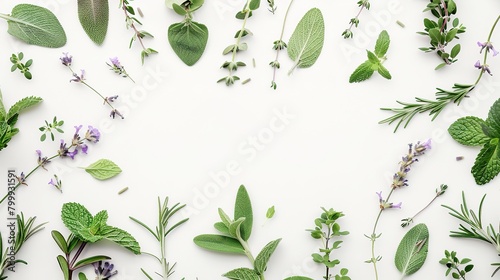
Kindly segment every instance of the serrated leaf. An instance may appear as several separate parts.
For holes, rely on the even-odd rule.
[[[283,280],[313,280],[312,278],[301,276],[291,276],[293,277],[288,277]]]
[[[109,20],[109,9],[108,0],[78,0],[78,12],[79,20],[84,30],[91,40],[98,45],[100,45],[103,43],[107,33],[108,24]]]
[[[191,66],[195,64],[201,57],[204,52],[208,39],[209,34],[206,26],[197,22],[191,21],[189,24],[184,22],[173,24],[168,28],[168,39],[172,48],[177,55],[186,65]]]
[[[225,277],[235,280],[259,280],[260,278],[258,274],[257,274],[255,270],[247,268],[239,268],[232,270],[222,275]]]
[[[486,122],[488,127],[489,127],[493,137],[500,138],[500,99],[499,99],[494,102],[494,104],[490,107],[487,119],[484,121]]]
[[[29,44],[52,48],[58,48],[64,46],[67,40],[65,32],[56,16],[48,9],[38,6],[30,4],[18,4],[13,9],[10,16],[1,16],[7,20],[8,24],[8,33],[17,38]]]
[[[369,61],[373,64],[380,64],[380,60],[379,59],[374,53],[368,50],[367,51],[367,56]]]
[[[447,129],[452,138],[458,142],[463,145],[472,146],[479,146],[485,144],[490,138],[484,133],[482,127],[487,124],[485,121],[479,118],[472,116],[468,116],[457,120]]]
[[[312,66],[316,61],[321,53],[324,42],[324,37],[325,29],[323,16],[321,12],[318,8],[312,8],[302,18],[296,27],[289,41],[287,51],[289,56],[294,62],[294,66],[289,72],[290,75],[296,67],[303,68]]]
[[[258,274],[262,275],[266,269],[267,268],[267,264],[271,256],[274,252],[278,245],[281,240],[281,238],[278,239],[270,242],[260,251],[260,252],[255,259],[254,266],[255,269]]]
[[[388,32],[385,30],[383,30],[379,35],[375,45],[375,55],[380,58],[384,57],[388,50],[390,43],[390,38]]]
[[[237,220],[242,217],[245,218],[244,222],[240,225],[241,235],[242,239],[246,241],[248,240],[251,234],[253,223],[253,214],[251,202],[247,191],[245,187],[241,185],[238,190],[235,202],[234,215],[234,220]]]
[[[497,176],[500,171],[500,161],[498,151],[498,141],[494,144],[487,143],[481,150],[475,160],[475,162],[471,170],[472,173],[475,180],[478,185],[483,185],[487,183]]]
[[[62,208],[61,215],[62,220],[65,225],[74,235],[83,240],[86,241],[86,240],[82,238],[82,233],[88,231],[93,219],[92,214],[82,205],[78,203],[71,202],[63,204]]]
[[[373,64],[369,61],[365,61],[365,62],[358,66],[351,75],[349,79],[349,83],[357,83],[366,80],[370,78],[374,72],[373,67],[372,69]]]
[[[391,79],[392,77],[389,71],[381,64],[379,64],[377,70],[379,74],[383,77],[387,79]]]
[[[199,235],[194,238],[193,241],[198,246],[208,250],[220,252],[241,254],[245,254],[245,250],[238,240],[231,237],[221,235],[209,234],[202,234],[204,235]]]
[[[106,180],[116,176],[117,175],[122,171],[115,163],[110,160],[106,159],[101,159],[96,162],[84,168],[86,172],[90,174],[93,177],[99,180]]]
[[[131,251],[135,254],[139,254],[141,253],[139,244],[133,236],[129,233],[122,229],[106,225],[101,227],[97,234],[103,236],[103,238],[113,242]]]
[[[3,121],[5,121],[7,117],[7,114],[6,109],[3,102],[3,98],[1,90],[0,91],[0,122]]]
[[[424,224],[418,224],[408,231],[402,239],[397,249],[395,257],[395,263],[396,267],[402,274],[404,276],[412,274],[419,270],[425,262],[428,250],[429,236],[428,227]]]
[[[16,102],[9,110],[7,114],[7,119],[11,119],[15,114],[19,114],[20,112],[40,103],[43,99],[39,97],[33,96],[29,96],[31,97],[26,97]]]
[[[101,210],[103,211],[98,212],[93,218],[92,222],[90,226],[90,232],[94,234],[96,234],[100,229],[106,225],[108,217],[108,214],[106,210]]]

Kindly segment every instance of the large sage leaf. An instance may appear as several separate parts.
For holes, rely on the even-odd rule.
[[[247,268],[238,268],[228,272],[223,275],[224,276],[230,279],[237,280],[259,280],[261,279],[257,273],[255,272],[257,271]]]
[[[6,19],[8,23],[8,33],[17,38],[29,44],[52,48],[58,48],[65,45],[67,39],[64,30],[55,15],[48,9],[38,6],[30,4],[18,4],[13,9],[11,15],[0,14],[0,18]]]
[[[302,68],[306,68],[311,66],[315,63],[319,56],[323,47],[325,30],[323,17],[321,11],[317,8],[313,8],[305,14],[298,24],[291,37],[287,48],[289,57],[294,61],[294,66],[289,72],[290,75],[296,67]]]
[[[412,274],[419,270],[425,262],[428,250],[429,234],[427,226],[424,224],[418,224],[408,231],[403,238],[400,243],[397,249],[395,257],[395,262],[396,268],[400,271],[403,276]]]
[[[78,14],[80,22],[84,30],[92,41],[98,45],[102,44],[105,38],[107,32],[109,17],[109,9],[108,0],[78,0]]]
[[[238,240],[227,236],[211,234],[204,234],[202,235],[196,236],[193,240],[195,244],[205,249],[220,252],[242,254],[246,253],[243,247]]]
[[[235,203],[234,216],[234,220],[237,220],[242,217],[246,218],[240,227],[241,231],[241,238],[246,241],[248,240],[251,234],[253,223],[253,213],[250,199],[247,191],[245,187],[241,185],[238,190]]]
[[[274,252],[278,245],[281,240],[281,238],[278,239],[270,242],[261,250],[261,251],[257,256],[254,263],[254,267],[258,274],[262,275],[266,269],[267,265],[268,262],[271,256]]]
[[[173,24],[168,28],[168,39],[172,48],[176,54],[186,65],[191,66],[195,64],[201,57],[205,49],[208,39],[208,30],[205,25],[192,21],[188,22],[184,22]]]
[[[106,159],[101,159],[93,163],[87,167],[84,168],[86,172],[90,174],[93,177],[99,180],[106,180],[116,176],[122,171],[120,167],[110,160]]]

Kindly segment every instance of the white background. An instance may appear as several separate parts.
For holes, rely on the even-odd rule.
[[[267,64],[275,58],[271,43],[278,38],[288,1],[277,0],[278,9],[275,15],[267,12],[265,0],[246,25],[255,35],[246,39],[249,49],[236,56],[248,64],[236,72],[242,79],[251,78],[251,83],[229,87],[215,82],[228,73],[219,66],[229,58],[221,54],[242,24],[233,15],[244,5],[243,1],[211,0],[195,13],[195,20],[207,25],[211,34],[205,53],[197,64],[188,68],[173,53],[166,36],[168,26],[182,19],[160,1],[133,1],[144,13],[143,28],[156,37],[145,41],[146,46],[160,51],[141,66],[139,43],[128,46],[132,31],[126,29],[122,12],[115,0],[110,5],[110,19],[107,37],[102,46],[96,46],[85,34],[78,21],[76,1],[62,0],[27,1],[47,7],[57,15],[67,33],[69,43],[58,50],[27,45],[8,35],[6,22],[1,23],[0,86],[7,106],[28,95],[41,96],[44,103],[21,115],[18,124],[20,132],[1,153],[0,180],[6,186],[8,168],[26,172],[36,166],[36,148],[50,156],[57,151],[59,142],[40,142],[38,127],[55,116],[65,121],[64,134],[56,137],[71,140],[74,125],[94,125],[102,131],[101,142],[89,147],[88,155],[79,155],[74,159],[56,159],[43,170],[37,171],[16,194],[17,211],[47,222],[45,229],[27,242],[18,257],[29,262],[28,266],[18,265],[8,279],[62,279],[56,258],[60,252],[50,235],[52,229],[68,234],[60,219],[61,204],[74,201],[85,205],[93,214],[105,208],[109,213],[109,224],[125,229],[135,236],[144,251],[159,254],[159,248],[152,236],[127,217],[133,216],[152,226],[156,225],[156,198],[169,196],[172,202],[186,203],[186,210],[174,218],[190,217],[190,221],[172,233],[167,242],[168,260],[177,264],[173,279],[223,279],[222,274],[234,268],[250,265],[244,257],[220,254],[201,249],[191,241],[196,235],[216,232],[212,225],[218,221],[217,207],[232,214],[237,187],[244,183],[251,197],[254,211],[254,230],[249,242],[255,256],[268,241],[283,238],[267,267],[266,279],[281,279],[294,273],[320,280],[325,269],[311,261],[310,255],[322,245],[304,230],[314,226],[313,220],[321,214],[321,206],[344,212],[345,216],[338,221],[343,229],[350,231],[341,248],[331,255],[341,261],[340,267],[349,268],[351,279],[374,279],[372,266],[363,262],[370,257],[370,242],[363,234],[370,234],[379,208],[376,192],[390,193],[390,181],[409,143],[432,138],[433,146],[414,166],[409,175],[409,187],[395,191],[392,202],[403,202],[401,210],[384,211],[377,231],[383,234],[376,244],[376,252],[384,258],[379,263],[380,279],[398,279],[399,274],[393,263],[396,247],[407,230],[400,227],[400,220],[415,213],[431,200],[440,184],[449,184],[449,191],[416,219],[430,227],[429,252],[425,266],[412,279],[444,279],[445,267],[438,263],[445,249],[458,251],[458,256],[471,258],[476,267],[470,274],[470,279],[488,279],[493,269],[489,264],[500,261],[493,246],[480,241],[449,238],[449,231],[458,229],[458,223],[440,204],[459,207],[462,190],[466,192],[470,208],[476,209],[483,194],[487,194],[484,206],[484,223],[499,224],[499,177],[484,186],[476,186],[470,171],[479,148],[461,146],[448,136],[447,129],[457,118],[470,115],[486,118],[489,107],[498,98],[500,57],[488,59],[494,76],[485,78],[459,108],[451,104],[433,123],[426,114],[416,116],[407,129],[393,133],[394,126],[378,125],[379,121],[392,115],[378,108],[398,106],[394,100],[413,101],[415,96],[433,99],[436,87],[449,88],[455,83],[473,83],[479,72],[472,66],[481,56],[475,41],[485,41],[500,8],[498,0],[457,1],[459,17],[468,30],[460,39],[462,51],[456,64],[438,71],[432,69],[441,62],[437,56],[421,52],[418,47],[428,46],[427,38],[415,33],[423,29],[425,1],[373,1],[371,11],[363,11],[354,39],[344,40],[340,35],[358,10],[355,1],[296,1],[291,9],[284,37],[286,42],[303,14],[312,7],[320,7],[325,19],[325,41],[322,53],[315,65],[308,69],[298,69],[290,76],[286,75],[293,62],[282,51],[276,91],[269,88],[273,71]],[[136,256],[111,243],[100,242],[88,247],[84,254],[106,254],[111,256],[119,273],[113,280],[144,279],[139,268],[159,272],[159,265],[148,255]],[[378,32],[387,29],[392,40],[385,65],[394,78],[389,82],[376,74],[368,81],[358,84],[348,84],[349,75],[366,58],[365,49],[373,49]],[[81,84],[70,83],[71,72],[58,61],[64,51],[73,55],[73,69],[86,69],[88,83],[105,95],[120,95],[116,104],[126,118],[110,120],[108,110],[95,94]],[[86,166],[101,158],[111,159],[123,169],[123,173],[111,180],[103,182],[93,179],[78,167]],[[10,74],[10,54],[20,51],[35,61],[31,69],[34,78],[29,82],[18,72]],[[116,55],[137,83],[116,76],[104,63]],[[222,174],[228,164],[238,164],[237,170],[222,187],[209,188],[215,182],[211,174]],[[63,181],[63,194],[46,184],[55,172]],[[279,111],[292,115],[286,124],[271,130]],[[9,13],[16,2],[3,0],[0,12]],[[265,212],[273,204],[276,209],[276,217],[266,222]],[[251,139],[260,136],[258,146],[252,146]],[[6,204],[0,207],[6,223]],[[130,187],[123,195],[116,194],[123,187]],[[492,40],[500,42],[498,29]],[[406,28],[396,25],[396,20],[402,21]],[[7,229],[0,228],[5,237]]]

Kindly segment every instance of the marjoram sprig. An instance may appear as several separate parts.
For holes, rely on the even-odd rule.
[[[451,273],[453,279],[459,279],[466,280],[465,275],[473,269],[474,265],[472,264],[467,264],[471,262],[471,259],[465,258],[461,260],[456,257],[456,252],[452,250],[451,254],[448,250],[445,250],[445,258],[443,258],[438,262],[441,264],[447,267],[446,271],[445,276],[447,276]],[[460,265],[467,265],[463,268],[465,269],[460,269]]]
[[[349,24],[350,24],[348,28],[342,33],[342,35],[345,39],[352,38],[353,36],[352,28],[355,27],[357,28],[359,24],[359,17],[361,13],[364,9],[369,10],[370,8],[370,4],[369,0],[359,0],[357,3],[358,7],[360,7],[358,14],[353,18],[350,19]]]
[[[287,48],[287,44],[283,41],[284,32],[287,19],[290,9],[294,0],[290,0],[290,2],[286,11],[283,22],[281,32],[280,38],[277,40],[273,42],[273,49],[276,50],[276,55],[274,61],[272,61],[268,64],[273,68],[273,78],[271,84],[271,88],[275,89],[277,88],[276,79],[276,75],[277,69],[281,68],[280,67],[280,63],[278,60],[279,55],[280,51]]]
[[[416,217],[418,215],[426,209],[439,197],[445,193],[448,187],[447,185],[443,184],[441,184],[439,188],[435,190],[435,195],[433,199],[422,209],[414,215],[411,217],[400,220],[402,221],[401,227],[405,227],[409,225],[414,222],[414,220]]]

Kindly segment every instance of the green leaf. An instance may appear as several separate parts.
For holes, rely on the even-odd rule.
[[[434,70],[438,70],[446,66],[447,64],[448,63],[444,62],[442,63],[441,63],[437,66],[436,66]]]
[[[100,229],[105,226],[108,218],[108,214],[106,210],[101,210],[103,211],[98,212],[93,218],[92,222],[90,226],[90,232],[94,234],[96,234],[99,230]]]
[[[3,121],[5,121],[7,117],[7,114],[6,109],[3,103],[3,98],[1,90],[0,91],[0,122]]]
[[[108,26],[109,16],[109,9],[108,0],[78,0],[78,14],[80,22],[84,30],[92,41],[98,45],[102,44],[106,36]]]
[[[255,10],[259,8],[260,6],[260,0],[250,0],[249,9],[251,10]]]
[[[464,117],[457,120],[447,129],[452,138],[458,142],[463,145],[472,146],[479,146],[485,144],[490,138],[484,133],[482,127],[487,123],[479,118],[472,116],[467,116],[469,117]]]
[[[471,170],[472,173],[475,180],[478,185],[483,185],[487,183],[497,176],[500,171],[500,161],[498,151],[498,143],[490,144],[492,143],[487,143],[481,150],[475,160],[475,162]]]
[[[387,79],[391,79],[392,77],[389,71],[381,64],[379,64],[377,70],[379,74],[383,77]]]
[[[1,18],[7,19],[8,25],[8,33],[17,38],[29,44],[52,48],[58,48],[64,46],[66,43],[66,35],[60,23],[54,14],[48,9],[38,6],[30,4],[19,4],[14,7],[10,16],[0,15]]]
[[[273,206],[269,208],[266,213],[266,218],[270,219],[274,216],[275,212],[275,207]]]
[[[228,227],[222,222],[218,222],[214,224],[215,229],[219,231],[221,233],[226,235],[230,235]]]
[[[68,254],[69,253],[68,248],[68,246],[65,239],[59,231],[53,230],[51,233],[52,236],[54,240],[64,254]]]
[[[441,40],[441,34],[439,28],[434,28],[429,30],[429,35],[431,39],[432,44],[434,45],[440,42]]]
[[[172,3],[172,7],[175,12],[180,15],[183,16],[187,14],[187,11],[182,7],[178,4],[174,3]]]
[[[258,274],[262,275],[266,269],[267,268],[267,264],[271,256],[274,252],[278,245],[281,240],[281,238],[278,239],[270,242],[261,250],[261,251],[257,256],[255,259],[254,266],[255,269]]]
[[[111,241],[131,251],[135,254],[139,254],[141,253],[139,244],[133,236],[124,230],[110,226],[106,225],[102,226],[97,234],[102,235],[104,239]]]
[[[246,241],[248,240],[251,234],[253,223],[253,215],[251,202],[247,191],[245,187],[241,185],[238,190],[235,202],[234,216],[234,220],[237,220],[242,217],[245,218],[244,222],[240,225],[241,235],[242,239]]]
[[[245,250],[238,240],[227,236],[211,234],[205,234],[196,236],[193,240],[196,245],[203,248],[208,250],[220,252],[241,254],[245,254]]]
[[[456,44],[458,45],[455,45],[452,49],[450,53],[450,57],[453,58],[455,58],[459,53],[461,49],[461,45],[460,44]]]
[[[80,268],[93,263],[104,260],[108,260],[111,259],[110,257],[102,255],[98,255],[96,256],[95,256],[83,259],[79,261],[74,264],[74,269]]]
[[[82,272],[81,271],[78,275],[79,280],[88,280],[88,279],[84,273]]]
[[[303,68],[312,66],[316,61],[321,53],[324,41],[324,37],[325,29],[323,16],[321,12],[318,8],[313,8],[306,13],[300,21],[294,31],[289,41],[287,50],[289,56],[294,62],[294,66],[289,72],[290,75],[296,67]]]
[[[419,270],[425,262],[428,250],[429,236],[428,227],[424,224],[418,224],[408,231],[402,239],[397,249],[395,257],[395,263],[396,267],[402,274],[404,276],[412,274]]]
[[[86,172],[90,174],[93,177],[99,180],[106,180],[116,176],[117,175],[122,171],[115,163],[110,160],[106,159],[101,159],[96,162],[84,168]]]
[[[90,212],[82,205],[73,202],[63,204],[61,217],[62,215],[62,220],[66,227],[76,236],[81,239],[85,241],[82,237],[82,233],[87,232],[92,222],[93,218]]]
[[[31,96],[30,97],[26,97],[16,102],[9,110],[7,116],[7,120],[11,119],[15,115],[20,113],[20,112],[40,103],[43,99],[39,97]]]
[[[235,280],[260,280],[260,278],[258,274],[257,274],[255,270],[247,268],[239,268],[232,270],[222,275],[225,277]]]
[[[57,258],[58,263],[63,274],[64,278],[64,280],[69,280],[70,278],[69,264],[68,263],[65,258],[61,255],[58,255]]]
[[[390,43],[390,38],[388,32],[385,30],[383,30],[379,35],[375,45],[375,54],[380,58],[384,57],[388,50]]]
[[[374,72],[373,65],[370,61],[365,61],[365,62],[358,66],[351,75],[349,79],[349,83],[357,83],[366,80],[370,78]]]
[[[291,277],[286,278],[283,280],[315,280],[313,279],[308,277],[300,276],[293,276]]]
[[[372,52],[367,50],[367,56],[369,61],[373,64],[380,64],[380,61],[378,57]]]
[[[500,138],[500,99],[498,99],[490,108],[487,119],[486,120],[487,125],[492,133],[491,137]]]
[[[229,225],[228,230],[231,237],[236,238],[241,238],[241,224],[245,221],[245,217],[241,217],[236,220],[231,222]]]
[[[200,58],[204,52],[208,39],[209,34],[206,26],[196,22],[192,21],[188,23],[183,22],[174,24],[171,25],[168,30],[168,39],[172,48],[177,55],[186,65],[191,66],[195,64]]]

